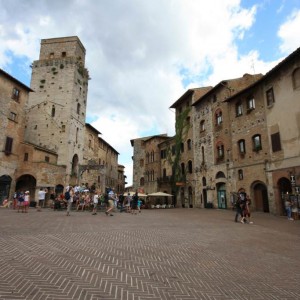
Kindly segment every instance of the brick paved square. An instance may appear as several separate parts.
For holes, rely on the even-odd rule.
[[[234,212],[228,210],[196,209],[163,209],[143,210],[141,214],[135,215],[116,212],[112,218],[100,211],[95,217],[88,212],[73,212],[68,218],[63,211],[56,212],[45,208],[41,213],[32,208],[27,215],[8,209],[0,209],[0,244],[1,254],[0,261],[0,299],[45,299],[49,300],[72,299],[231,299],[300,299],[300,234],[300,221],[289,222],[285,218],[259,213],[253,213],[253,225],[237,223],[233,222]]]

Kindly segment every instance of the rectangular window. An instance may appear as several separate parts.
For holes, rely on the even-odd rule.
[[[255,101],[254,97],[250,97],[247,102],[247,109],[248,111],[256,109],[255,108]]]
[[[12,153],[13,138],[9,137],[6,137],[5,149],[4,150],[5,154],[8,155]]]
[[[28,161],[28,157],[29,157],[28,153],[24,153],[24,161]]]
[[[266,91],[267,105],[267,106],[271,106],[275,101],[274,97],[274,93],[273,88],[270,88],[270,89]]]
[[[280,133],[278,132],[276,133],[271,135],[272,151],[275,152],[283,150],[281,148]]]
[[[50,160],[51,159],[47,156],[45,156],[45,162],[49,162]]]
[[[19,101],[20,92],[21,91],[16,88],[13,88],[12,95],[12,99],[16,100],[14,101]]]
[[[10,112],[9,117],[10,120],[15,121],[17,120],[17,116],[14,112]]]
[[[239,150],[241,154],[245,154],[246,150],[245,152],[245,140],[240,140],[239,143]]]
[[[243,113],[243,107],[241,102],[240,102],[236,104],[236,116],[241,116]]]

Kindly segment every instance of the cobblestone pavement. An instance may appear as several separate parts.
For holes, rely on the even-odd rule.
[[[95,216],[88,212],[73,212],[69,218],[63,212],[55,212],[49,209],[38,212],[32,208],[27,214],[8,209],[0,209],[0,250],[0,299],[58,300],[71,299],[122,299],[126,300],[143,299],[210,299],[300,299],[300,221],[289,221],[284,218],[261,213],[253,213],[253,225],[237,223],[233,222],[234,212],[230,211],[206,209],[163,209],[143,210],[141,214],[133,215],[116,212],[113,217],[106,216],[102,211]]]

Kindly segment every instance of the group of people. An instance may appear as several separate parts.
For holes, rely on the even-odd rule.
[[[28,191],[22,192],[24,191],[19,191],[21,192],[15,192],[13,197],[13,201],[12,203],[13,209],[17,209],[18,213],[21,211],[23,213],[28,213],[28,209],[30,204],[30,192]],[[7,204],[8,205],[9,205],[8,201]]]
[[[77,210],[86,210],[84,209],[92,210],[92,215],[96,215],[99,204],[103,207],[105,207],[105,214],[108,216],[113,216],[114,209],[117,209],[121,212],[125,211],[129,213],[134,214],[140,213],[143,201],[138,197],[138,193],[135,193],[132,197],[129,192],[125,197],[123,194],[119,195],[115,194],[112,190],[107,193],[103,194],[98,190],[91,192],[89,190],[85,190],[79,191],[75,187],[67,186],[65,192],[62,197],[64,202],[66,203],[67,211],[66,215],[69,216],[73,206]]]
[[[251,200],[249,196],[245,192],[241,192],[239,193],[234,206],[235,206],[236,211],[235,220],[233,221],[238,222],[239,216],[240,218],[240,220],[239,221],[244,224],[246,223],[250,224],[254,224],[253,223],[251,220],[251,214],[250,210]]]

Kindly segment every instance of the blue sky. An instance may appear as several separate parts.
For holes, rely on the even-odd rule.
[[[300,46],[300,0],[212,0],[208,1],[200,0],[103,0],[99,1],[85,0],[9,0],[0,0],[0,67],[25,84],[30,85],[31,63],[39,58],[40,39],[77,35],[86,48],[86,65],[92,79],[89,84],[87,115],[87,121],[102,133],[102,137],[120,153],[119,162],[125,166],[125,171],[130,184],[132,179],[132,159],[133,150],[130,144],[131,139],[160,133],[174,134],[174,112],[168,108],[189,88],[214,85],[224,79],[237,78],[246,73],[265,73]]]

